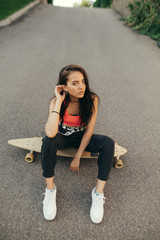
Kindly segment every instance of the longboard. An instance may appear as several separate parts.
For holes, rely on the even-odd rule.
[[[33,152],[41,152],[42,141],[42,137],[36,137],[32,138],[28,138],[14,139],[8,141],[8,145],[9,143],[10,145],[30,151],[25,157],[25,161],[28,162],[32,162],[34,158],[34,156]],[[121,168],[123,167],[123,163],[119,156],[121,156],[127,153],[127,150],[116,143],[115,142],[114,160],[114,164],[115,168]],[[58,156],[70,157],[74,157],[76,153],[77,149],[73,148],[67,148],[65,149],[56,151]],[[98,158],[98,153],[93,153],[85,151],[81,157],[82,158]]]

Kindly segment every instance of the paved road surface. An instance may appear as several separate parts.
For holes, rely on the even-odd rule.
[[[0,167],[1,171],[0,192],[1,240],[22,240],[35,239],[48,240],[52,239],[61,240],[79,240],[83,239],[88,240],[100,239],[107,240],[160,240],[160,216],[159,207],[160,193],[159,189],[160,183],[159,165],[160,155],[159,147],[160,139],[160,113],[159,109],[160,97],[160,52],[155,42],[147,37],[136,34],[129,29],[119,20],[119,16],[111,10],[101,9],[90,9],[84,8],[78,9],[54,7],[50,5],[39,5],[10,27],[0,29],[0,72],[1,86],[0,90],[1,108],[1,155]],[[44,135],[44,126],[48,116],[48,105],[61,68],[66,65],[72,63],[82,65],[86,70],[89,76],[91,88],[95,90],[101,99],[95,132],[110,136],[121,145],[128,149],[128,154],[123,157],[124,163],[124,168],[120,170],[112,168],[109,180],[105,189],[106,202],[103,222],[97,226],[91,223],[89,215],[91,203],[91,191],[96,183],[97,165],[95,160],[82,160],[79,173],[71,173],[69,169],[70,159],[60,159],[57,164],[55,181],[58,189],[57,203],[58,207],[58,214],[54,221],[48,222],[43,219],[42,210],[42,204],[45,182],[41,174],[40,154],[35,154],[35,161],[31,164],[25,163],[24,158],[26,151],[12,147],[7,144],[7,139],[26,137],[31,137]]]

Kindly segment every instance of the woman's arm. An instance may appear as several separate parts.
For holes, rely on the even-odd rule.
[[[54,138],[58,131],[58,127],[60,115],[57,113],[60,113],[62,102],[64,101],[65,97],[65,92],[63,92],[63,95],[60,95],[60,93],[63,89],[63,87],[62,86],[58,86],[55,88],[55,92],[56,98],[52,99],[50,103],[49,110],[49,115],[48,120],[45,126],[45,130],[46,134],[49,138]],[[54,111],[56,112],[53,112]]]
[[[96,96],[94,100],[94,109],[93,114],[90,121],[87,126],[85,132],[81,141],[81,143],[74,158],[71,163],[70,168],[73,171],[79,171],[79,169],[80,159],[84,151],[89,143],[92,136],[96,120],[97,116],[98,104],[98,97]]]
[[[61,102],[57,101],[55,97],[54,99],[51,100],[49,108],[49,115],[48,120],[45,126],[45,130],[46,134],[49,138],[52,138],[57,134],[58,130],[59,118],[59,114],[57,114],[60,112],[61,106]],[[52,112],[53,111],[57,111],[58,113]]]

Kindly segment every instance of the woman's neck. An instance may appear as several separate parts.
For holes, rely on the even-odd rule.
[[[78,98],[71,96],[70,97],[70,102],[73,103],[78,103],[79,102],[79,98]]]

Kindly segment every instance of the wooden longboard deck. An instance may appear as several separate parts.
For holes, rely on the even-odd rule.
[[[42,141],[42,137],[36,137],[32,138],[28,138],[14,139],[8,141],[8,145],[9,144],[16,147],[31,151],[36,152],[41,152]],[[73,148],[69,148],[62,150],[58,150],[57,153],[58,156],[74,157],[76,153],[77,149]],[[116,143],[115,144],[115,148],[114,157],[119,157],[127,153],[127,150]],[[85,151],[84,152],[81,158],[97,158],[98,156],[98,154],[92,153]]]

